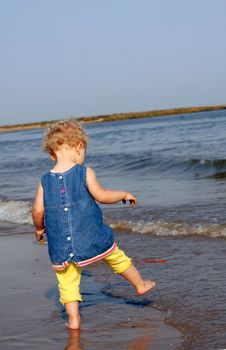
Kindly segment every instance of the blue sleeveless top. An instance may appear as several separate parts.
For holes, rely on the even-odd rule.
[[[88,190],[86,183],[86,167],[82,165],[77,164],[67,171],[62,173],[55,173],[50,171],[42,176],[41,181],[44,192],[45,223],[49,254],[53,267],[57,267],[61,266],[66,267],[69,262],[73,262],[79,266],[83,266],[103,258],[113,252],[115,248],[114,234],[111,228],[102,222],[102,211]]]

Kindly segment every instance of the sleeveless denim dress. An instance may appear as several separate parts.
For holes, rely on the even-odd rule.
[[[102,222],[102,211],[88,190],[86,183],[86,167],[82,165],[77,164],[67,171],[62,173],[55,173],[50,171],[42,176],[41,181],[44,192],[45,223],[49,255],[54,268],[62,267],[66,267],[69,262],[74,262],[77,266],[81,267],[103,258],[113,252],[116,247],[114,239],[114,234],[111,228]]]

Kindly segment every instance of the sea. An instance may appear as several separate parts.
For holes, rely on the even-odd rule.
[[[181,331],[183,335],[182,349],[203,350],[226,349],[226,178],[226,110],[120,121],[84,124],[89,141],[85,165],[92,167],[96,172],[98,181],[106,188],[127,190],[137,196],[138,204],[135,208],[128,204],[101,205],[106,223],[114,229],[118,240],[122,240],[124,247],[144,274],[156,280],[158,285],[152,296],[152,307],[167,313],[166,322]],[[0,236],[13,235],[34,231],[31,216],[31,210],[38,183],[42,174],[54,166],[48,155],[42,151],[42,141],[44,129],[0,133]],[[120,297],[113,287],[107,290],[108,295]]]

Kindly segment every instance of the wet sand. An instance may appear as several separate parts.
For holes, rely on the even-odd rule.
[[[119,276],[114,275],[104,263],[99,263],[90,267],[83,271],[81,290],[84,300],[80,307],[82,326],[81,331],[68,331],[64,325],[66,321],[66,314],[58,299],[57,286],[54,273],[50,268],[46,245],[35,244],[34,236],[29,234],[1,236],[0,253],[1,286],[0,293],[1,312],[0,325],[0,338],[1,348],[5,350],[16,349],[62,349],[79,350],[122,349],[157,350],[176,349],[181,342],[181,336],[179,332],[164,323],[166,313],[158,311],[152,308],[152,292],[144,297],[137,297],[129,285]]]

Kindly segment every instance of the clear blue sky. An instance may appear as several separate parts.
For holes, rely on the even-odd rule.
[[[7,124],[56,119],[73,116],[105,114],[116,112],[138,111],[176,107],[221,104],[226,104],[226,47],[225,43],[226,27],[226,0],[74,0],[0,0],[0,124]]]

